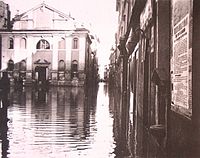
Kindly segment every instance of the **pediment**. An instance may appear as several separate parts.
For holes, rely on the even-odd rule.
[[[18,20],[29,18],[33,13],[38,13],[47,12],[51,14],[54,14],[54,18],[69,20],[74,20],[74,18],[69,15],[66,14],[61,12],[58,10],[44,3],[41,4],[21,14],[17,15],[16,16]]]
[[[16,15],[13,20],[14,20],[14,29],[20,29],[20,27],[20,26],[24,26],[21,29],[27,29],[25,28],[26,26],[30,28],[26,28],[28,29],[59,29],[63,28],[66,29],[73,28],[75,24],[75,19],[69,14],[70,15],[61,12],[58,10],[52,7],[51,7],[44,3],[41,4],[21,14]],[[29,21],[29,24],[26,24],[26,22],[28,23]],[[16,22],[16,26],[15,24]],[[22,24],[19,24],[20,23]]]
[[[44,59],[38,59],[38,60],[34,62],[34,64],[45,65],[49,65],[51,63]]]

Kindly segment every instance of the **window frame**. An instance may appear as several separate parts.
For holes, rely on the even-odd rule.
[[[66,65],[64,60],[59,60],[58,65],[58,71],[65,71],[65,65]]]
[[[42,39],[38,41],[36,45],[36,49],[42,49],[43,50],[50,49],[50,44],[47,40],[43,39]]]
[[[24,37],[20,39],[20,48],[23,49],[27,49],[27,42],[26,37],[25,39]],[[23,42],[23,43],[22,44],[22,42]],[[23,47],[22,48],[22,46],[23,46]]]
[[[76,38],[73,38],[73,43],[72,48],[75,49],[79,49],[79,41],[78,37],[74,37]]]
[[[8,49],[14,49],[14,38],[10,37],[9,36],[8,45]]]

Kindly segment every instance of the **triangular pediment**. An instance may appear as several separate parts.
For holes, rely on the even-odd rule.
[[[36,64],[40,64],[45,65],[45,64],[49,65],[51,63],[44,59],[38,59],[38,60],[33,63]]]
[[[33,8],[32,8],[29,10],[21,14],[15,16],[17,17],[14,18],[18,18],[16,20],[18,19],[19,20],[28,18],[28,15],[32,14],[32,13],[37,11],[42,12],[45,10],[47,10],[49,13],[52,12],[54,13],[54,17],[55,16],[62,19],[70,20],[74,20],[73,16],[72,18],[71,15],[66,15],[68,14],[63,13],[60,11],[52,7],[51,7],[48,5],[44,3],[41,3],[41,4]]]
[[[67,27],[73,28],[75,24],[75,19],[69,14],[70,15],[61,12],[58,10],[44,3],[41,4],[21,14],[16,15],[13,19],[14,23],[14,29],[62,29],[70,29]]]

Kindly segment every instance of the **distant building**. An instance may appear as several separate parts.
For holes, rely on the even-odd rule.
[[[2,1],[0,1],[0,30],[4,30],[2,31],[7,30],[11,28],[10,21],[10,14],[9,5],[5,3]],[[2,56],[2,42],[1,31],[0,32],[0,56]],[[1,65],[2,61],[0,57],[0,67],[1,69]]]
[[[4,29],[5,30],[9,28],[10,28],[10,14],[9,5],[5,3],[2,1],[0,1],[0,29]]]
[[[2,32],[2,57],[1,70],[7,69],[9,72],[11,80],[15,80],[20,78],[24,80],[26,84],[37,83],[41,84],[44,83],[48,83],[52,85],[70,85],[74,83],[77,85],[84,85],[86,77],[86,64],[88,61],[86,54],[91,53],[90,46],[92,42],[88,30],[78,23],[69,15],[67,15],[51,7],[44,3],[43,3],[21,14],[17,14],[13,19],[13,27],[11,31]]]

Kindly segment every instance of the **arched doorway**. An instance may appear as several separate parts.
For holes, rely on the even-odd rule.
[[[58,64],[58,79],[61,81],[65,80],[65,64],[64,60],[60,60]]]
[[[25,79],[26,77],[26,62],[27,61],[23,60],[19,63],[20,77],[20,78]]]
[[[11,59],[10,59],[7,64],[7,71],[13,71],[14,69],[14,61]]]
[[[74,77],[78,77],[78,61],[77,60],[73,60],[72,62],[71,69],[72,74],[71,75],[73,80]]]

